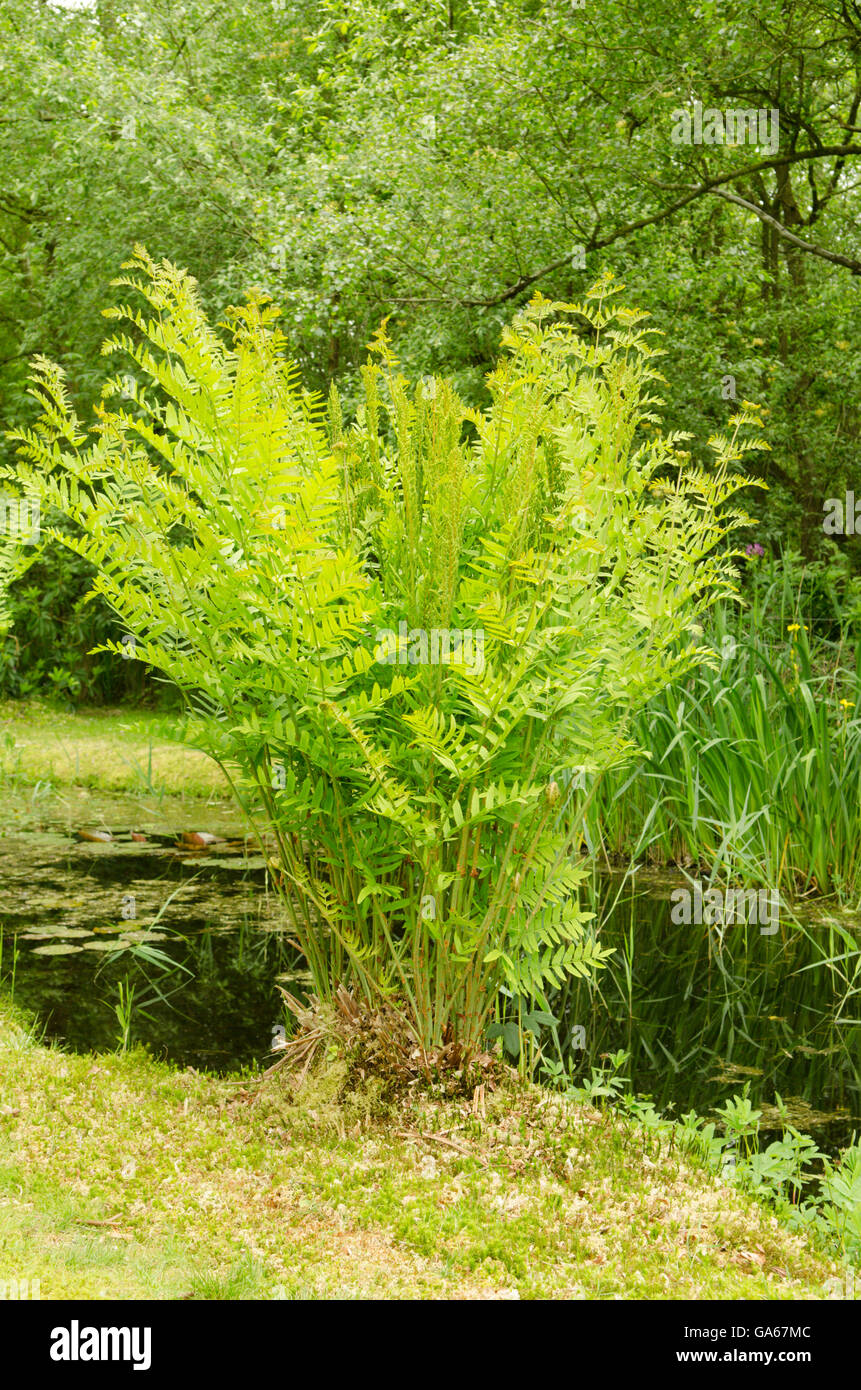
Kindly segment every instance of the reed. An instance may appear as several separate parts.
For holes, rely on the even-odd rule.
[[[842,901],[857,900],[861,857],[861,731],[857,651],[851,646],[853,623],[844,623],[836,640],[813,639],[779,574],[732,628],[726,610],[718,610],[711,640],[715,660],[662,692],[634,721],[633,734],[643,754],[633,769],[604,775],[586,815],[586,845],[607,862],[632,857],[660,865],[698,866],[715,875],[780,890],[788,896],[835,895]]]

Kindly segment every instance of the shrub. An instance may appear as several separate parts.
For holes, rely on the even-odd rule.
[[[331,1001],[342,984],[370,1007],[396,1008],[407,1022],[424,1064],[445,1045],[463,1059],[478,1050],[500,992],[545,1008],[545,988],[599,967],[605,955],[577,901],[582,869],[572,854],[589,778],[630,755],[629,719],[652,695],[703,658],[688,633],[705,608],[733,591],[734,567],[725,537],[748,519],[727,503],[748,480],[736,469],[754,413],[735,416],[732,439],[715,439],[716,467],[695,469],[678,436],[658,431],[655,350],[639,312],[611,307],[614,288],[606,276],[579,307],[534,300],[506,332],[486,411],[468,409],[444,379],[407,386],[380,331],[363,372],[364,401],[348,425],[334,385],[327,402],[303,390],[267,299],[257,296],[231,312],[227,342],[206,323],[190,276],[138,249],[121,284],[148,304],[105,311],[122,326],[103,351],[133,360],[136,384],[108,381],[91,442],[68,403],[60,370],[39,359],[33,389],[45,412],[37,428],[19,433],[21,483],[76,524],[77,534],[52,534],[95,566],[95,586],[134,637],[138,656],[180,688],[195,716],[196,740],[229,774],[239,800],[265,843],[319,998]],[[572,766],[582,774],[567,803],[562,788]],[[123,386],[132,398],[110,405]]]
[[[90,652],[100,643],[119,636],[117,619],[104,602],[91,600],[92,567],[60,544],[52,544],[40,550],[31,548],[26,558],[33,563],[25,578],[19,569],[11,574],[6,609],[9,637],[0,647],[0,698],[27,698],[37,694],[65,697],[77,703],[112,704],[154,695],[158,688],[148,681],[144,665],[130,660],[117,662],[109,651],[91,657]]]

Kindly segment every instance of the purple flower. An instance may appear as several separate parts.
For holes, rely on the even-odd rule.
[[[748,545],[745,549],[745,555],[751,558],[761,556],[765,554],[763,547],[758,543],[754,543]]]

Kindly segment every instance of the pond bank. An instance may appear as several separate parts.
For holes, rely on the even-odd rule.
[[[16,997],[27,994],[24,962],[40,962],[47,996],[18,1014],[0,990],[0,1279],[39,1279],[43,1297],[216,1298],[344,1297],[818,1298],[837,1268],[783,1228],[759,1205],[621,1118],[572,1104],[563,1119],[556,1096],[513,1088],[489,1098],[484,1118],[452,1103],[416,1102],[394,1113],[352,1094],[294,1104],[279,1082],[201,1073],[159,1062],[141,1051],[116,1055],[115,980],[100,943],[155,941],[166,952],[176,932],[187,932],[195,984],[178,995],[154,1048],[211,1069],[239,1035],[222,1038],[229,1002],[249,1035],[243,1046],[264,1065],[272,1038],[271,978],[292,965],[269,957],[283,948],[265,916],[261,877],[237,839],[242,830],[217,770],[176,742],[178,725],[169,715],[132,711],[61,712],[33,704],[0,710],[0,774],[5,806],[0,922],[12,947],[0,964],[7,988],[17,971]],[[639,1006],[635,1028],[620,974],[618,1018],[604,1018],[591,996],[566,1000],[572,1021],[588,1023],[589,1058],[641,1038],[650,1046],[662,1016]],[[649,906],[636,923],[639,962],[662,959],[675,980],[681,967]],[[232,843],[198,852],[175,842],[181,830],[214,832]],[[37,1045],[32,1039],[49,1017],[75,1053]],[[642,1000],[667,993],[658,968],[636,982]],[[113,829],[113,844],[78,842],[80,829]],[[224,987],[227,950],[239,952],[227,996]],[[692,1029],[709,1023],[699,1003],[686,1011]],[[714,1056],[727,1057],[722,1038],[713,1039]]]
[[[0,978],[11,997],[34,1017],[47,1039],[82,1053],[109,1051],[119,1043],[141,1042],[161,1060],[227,1075],[266,1066],[273,1037],[285,1021],[278,985],[302,993],[308,979],[261,855],[246,839],[235,811],[186,800],[90,792],[86,803],[71,800],[79,788],[45,797],[34,820],[20,791],[6,797],[7,824],[0,834]],[[774,936],[672,924],[669,908],[674,876],[639,871],[624,881],[598,874],[585,890],[603,942],[612,952],[597,981],[572,980],[549,998],[559,1029],[541,1035],[547,1065],[564,1056],[572,1082],[583,1084],[605,1056],[626,1052],[625,1090],[649,1096],[662,1113],[714,1115],[747,1086],[771,1138],[782,1130],[775,1106],[780,1095],[790,1121],[835,1156],[861,1131],[861,1041],[839,956],[847,930],[859,934],[858,914],[830,913],[787,921]],[[82,840],[82,828],[104,827]]]
[[[39,1279],[42,1298],[520,1298],[821,1299],[840,1269],[779,1225],[772,1214],[663,1142],[611,1115],[512,1083],[485,1097],[484,1115],[464,1103],[413,1097],[395,1106],[374,1102],[372,1092],[339,1091],[336,1071],[297,1102],[282,1078],[231,1081],[157,1063],[144,1053],[72,1055],[36,1043],[24,1017],[0,998],[0,1279]]]

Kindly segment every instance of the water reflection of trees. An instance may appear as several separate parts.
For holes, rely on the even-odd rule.
[[[722,932],[706,926],[672,924],[667,886],[624,891],[614,903],[618,886],[607,880],[599,886],[595,906],[603,943],[617,952],[595,984],[575,980],[554,1000],[554,1012],[564,1020],[559,1037],[570,1040],[576,1026],[584,1029],[585,1046],[568,1054],[580,1072],[599,1064],[600,1054],[623,1048],[631,1053],[630,1074],[634,1088],[652,1095],[659,1104],[704,1111],[723,1102],[748,1080],[755,1101],[773,1104],[776,1095],[801,1098],[816,1111],[831,1111],[833,1130],[846,1129],[846,1143],[861,1111],[861,1027],[856,1023],[859,964],[857,925],[854,929],[855,950],[824,921],[818,924],[782,914],[779,933],[765,936],[757,926],[730,926]]]

